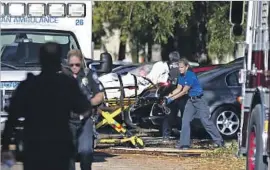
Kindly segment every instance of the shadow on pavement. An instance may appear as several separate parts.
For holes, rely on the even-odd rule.
[[[150,148],[154,147],[169,148],[175,148],[176,143],[179,139],[179,136],[173,136],[171,137],[169,142],[163,143],[162,137],[155,131],[146,131],[148,132],[144,132],[144,135],[140,135],[144,142],[145,146],[146,147]],[[192,141],[193,147],[197,149],[208,149],[212,147],[213,142],[208,134],[203,130],[194,130],[191,137]],[[124,144],[104,145],[98,144],[98,149],[109,149],[110,147],[119,146],[130,148],[127,145],[127,143]],[[224,139],[226,143],[227,142],[231,142],[235,140],[236,139]]]
[[[108,153],[97,151],[95,151],[94,156],[94,162],[106,162],[107,160],[105,159],[110,158],[117,156],[117,155],[110,154]]]

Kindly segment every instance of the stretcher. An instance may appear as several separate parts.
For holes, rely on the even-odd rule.
[[[124,117],[127,115],[123,114],[129,109],[130,109],[131,105],[136,102],[137,98],[137,81],[136,76],[134,76],[135,84],[135,86],[123,86],[123,83],[120,75],[118,75],[118,78],[120,83],[120,87],[108,87],[104,88],[105,97],[105,101],[103,106],[98,107],[98,112],[101,116],[102,118],[99,122],[95,122],[95,127],[97,131],[101,128],[108,125],[113,128],[116,132],[121,134],[122,137],[120,139],[114,138],[116,139],[98,139],[98,143],[114,144],[118,144],[129,143],[134,147],[140,148],[144,148],[144,143],[142,139],[138,136],[134,134],[123,125],[127,119]],[[114,99],[108,99],[105,91],[109,89],[119,89],[120,91],[120,98]],[[135,90],[135,96],[126,98],[124,90],[126,88],[131,88]],[[116,117],[121,116],[123,124],[117,121],[116,122]]]

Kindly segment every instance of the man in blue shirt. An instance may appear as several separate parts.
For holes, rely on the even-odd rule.
[[[203,90],[195,73],[189,70],[188,71],[189,65],[188,61],[184,59],[180,59],[179,63],[179,67],[180,75],[178,79],[178,85],[176,89],[167,97],[167,103],[170,103],[176,99],[180,98],[186,94],[188,94],[189,98],[185,107],[182,121],[181,134],[180,139],[176,147],[182,149],[188,149],[190,146],[190,123],[194,118],[195,114],[198,114],[203,125],[206,130],[210,135],[215,143],[215,147],[222,147],[224,144],[223,140],[220,134],[214,124],[210,119],[210,114],[209,109],[205,102],[203,98]]]

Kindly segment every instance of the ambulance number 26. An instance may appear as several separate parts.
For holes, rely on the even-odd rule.
[[[75,22],[76,27],[77,26],[82,25],[84,25],[84,20],[82,19],[76,19]]]

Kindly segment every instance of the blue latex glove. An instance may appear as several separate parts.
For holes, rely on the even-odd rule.
[[[173,102],[173,99],[168,97],[166,97],[166,105],[167,105]]]

